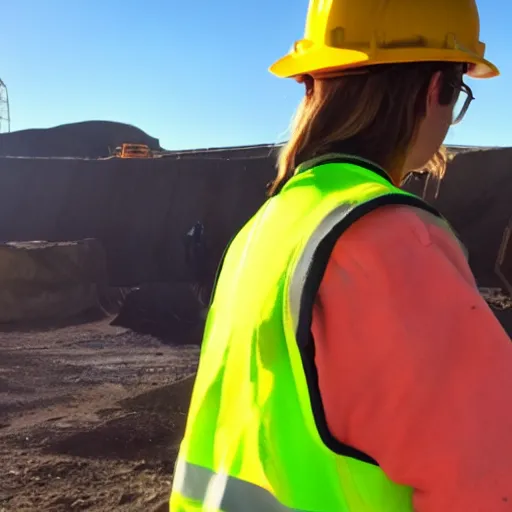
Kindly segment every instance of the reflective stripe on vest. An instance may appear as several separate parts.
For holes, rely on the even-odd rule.
[[[230,512],[316,512],[314,511],[304,511],[284,506],[268,491],[258,486],[230,476],[218,474],[210,470],[178,459],[174,477],[173,490],[180,493],[184,498],[202,503],[206,511],[211,512],[215,511]]]
[[[339,161],[320,162],[290,180],[276,197],[268,201],[234,239],[225,256],[207,322],[185,436],[181,446],[171,500],[171,512],[289,512],[412,512],[412,489],[393,483],[376,463],[367,456],[333,439],[321,415],[321,401],[314,376],[314,358],[303,349],[311,346],[310,331],[313,303],[331,251],[340,235],[358,218],[385,204],[404,204],[437,213],[418,198],[395,187],[384,177],[342,156]]]

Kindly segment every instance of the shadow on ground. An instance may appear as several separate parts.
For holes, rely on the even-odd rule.
[[[51,441],[42,451],[47,454],[76,456],[85,458],[126,460],[139,461],[144,460],[148,467],[156,465],[162,470],[172,473],[177,449],[182,438],[194,379],[194,375],[180,381],[119,402],[119,417],[100,423],[91,429],[81,430],[65,437]],[[110,410],[104,414],[112,414]]]

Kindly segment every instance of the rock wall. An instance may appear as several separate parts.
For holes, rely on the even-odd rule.
[[[161,158],[142,160],[104,160],[0,158],[0,241],[17,240],[78,240],[86,238],[98,238],[106,250],[110,283],[117,286],[131,286],[146,282],[169,281],[185,281],[191,277],[185,259],[184,236],[197,220],[203,221],[210,266],[208,271],[212,276],[225,246],[233,235],[251,216],[265,199],[265,186],[274,177],[274,158],[268,145],[248,148],[179,153]],[[436,199],[436,183],[432,179],[426,188],[427,197],[451,221],[470,251],[472,266],[482,286],[500,285],[494,273],[494,266],[503,232],[512,214],[512,175],[509,169],[512,156],[512,148],[458,154],[449,165],[446,178],[440,183]],[[421,195],[425,188],[424,177],[411,180],[406,187]]]
[[[76,240],[94,238],[99,239],[106,250],[110,283],[116,286],[129,286],[147,282],[188,279],[189,269],[185,261],[184,236],[197,220],[203,221],[205,229],[204,234],[212,275],[226,245],[232,236],[256,210],[265,198],[265,185],[274,176],[273,160],[268,157],[268,148],[265,153],[256,148],[228,157],[222,153],[200,156],[192,154],[145,160],[110,159],[104,160],[0,158],[0,241],[19,240]]]

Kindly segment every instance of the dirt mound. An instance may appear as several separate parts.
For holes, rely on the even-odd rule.
[[[0,245],[0,324],[50,320],[62,320],[95,308],[98,303],[98,292],[106,287],[107,277],[105,255],[100,243],[95,240],[82,240],[84,241],[52,243],[45,242],[7,243]]]
[[[194,379],[194,375],[180,381],[119,402],[123,412],[119,418],[112,419],[89,430],[80,431],[56,441],[45,448],[44,453],[77,456],[87,458],[102,459],[143,460],[150,465],[158,464],[161,468],[163,463],[167,470],[172,471],[177,449],[183,435]]]
[[[142,334],[147,334],[157,337],[163,341],[175,344],[199,344],[201,341],[205,315],[205,307],[201,303],[196,290],[193,286],[187,283],[154,283],[140,286],[134,289],[126,295],[124,302],[118,315],[112,322],[113,326],[125,327]]]
[[[485,150],[457,154],[449,164],[445,178],[439,183],[434,179],[419,175],[410,180],[405,188],[423,196],[441,212],[450,222],[469,251],[469,262],[480,286],[502,286],[495,272],[495,265],[504,231],[512,215],[512,207],[510,199],[512,195],[512,176],[510,165],[512,158],[512,148]]]
[[[57,442],[48,448],[47,453],[76,456],[87,458],[110,458],[118,460],[143,460],[147,459],[156,460],[169,460],[171,465],[176,446],[179,441],[180,431],[176,432],[169,419],[157,414],[145,413],[133,413],[120,418],[112,420],[101,426],[93,429],[77,433]]]
[[[68,124],[46,129],[32,129],[13,132],[0,135],[0,156],[35,157],[63,157],[86,158],[97,158],[109,156],[114,149],[124,143],[140,143],[148,145],[151,149],[159,151],[161,148],[158,139],[151,137],[141,130],[131,125],[107,121],[88,121],[84,122]]]

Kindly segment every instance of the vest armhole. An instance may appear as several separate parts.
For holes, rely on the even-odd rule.
[[[328,427],[319,389],[318,375],[315,363],[315,350],[314,341],[311,329],[313,308],[326,268],[335,245],[339,238],[352,224],[365,215],[383,206],[392,205],[400,205],[416,207],[440,217],[442,216],[432,207],[418,197],[397,193],[391,193],[376,198],[346,210],[344,214],[331,230],[322,238],[315,250],[307,271],[301,295],[296,337],[306,378],[312,410],[318,432],[324,444],[333,452],[340,455],[378,466],[378,462],[366,454],[337,440],[331,433]]]

